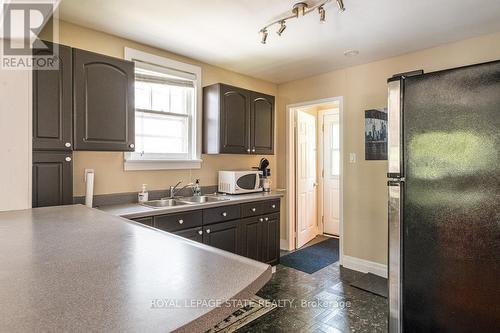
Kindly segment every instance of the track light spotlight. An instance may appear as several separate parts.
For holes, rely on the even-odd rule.
[[[341,12],[345,11],[345,7],[343,1],[344,0],[336,0],[340,13]]]
[[[279,35],[280,37],[286,28],[285,20],[282,20],[280,23],[280,27],[277,32],[278,36]]]
[[[268,35],[267,29],[263,29],[260,31],[261,35],[261,42],[262,44],[266,44],[266,42]]]
[[[322,7],[324,6],[320,6],[318,9],[318,10],[320,17],[320,22],[323,23],[326,21],[326,12],[324,8]]]

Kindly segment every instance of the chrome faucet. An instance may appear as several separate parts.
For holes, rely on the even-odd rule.
[[[175,186],[170,186],[170,194],[169,198],[171,199],[175,198],[175,194],[179,192],[188,187],[192,187],[193,185],[193,183],[189,183],[182,187],[183,188],[177,189],[177,188],[182,182],[183,181],[179,181]]]

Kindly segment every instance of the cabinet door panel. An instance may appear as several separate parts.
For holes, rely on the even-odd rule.
[[[241,249],[240,254],[248,258],[260,261],[262,257],[261,250],[262,245],[261,238],[262,238],[261,233],[262,226],[260,220],[262,218],[255,217],[247,219],[239,221],[240,227],[240,235],[241,239],[240,241]]]
[[[269,215],[263,217],[264,222],[261,222],[262,228],[262,261],[269,264],[274,265],[279,264],[279,222],[279,214],[275,214]]]
[[[250,109],[250,96],[246,90],[223,85],[221,87],[221,116],[221,134],[221,146],[220,153],[237,153],[244,154],[248,153],[250,136],[249,133]]]
[[[153,226],[153,217],[143,217],[145,218],[140,218],[132,219],[135,221],[148,226]]]
[[[202,243],[203,241],[203,231],[201,227],[197,227],[199,228],[192,228],[175,232],[174,233],[174,234],[187,239]]]
[[[252,94],[251,109],[251,145],[252,153],[259,154],[274,154],[274,97],[262,94],[257,94]]]
[[[226,251],[234,253],[239,254],[240,250],[239,243],[238,221],[232,221],[228,222],[220,223],[203,227],[203,243]]]
[[[135,137],[134,126],[135,117],[134,98],[134,63],[81,50],[75,49],[73,54],[74,64],[74,103],[76,120],[75,121],[75,149],[82,150],[133,151]]]
[[[72,169],[72,154],[63,152],[35,152],[33,155],[32,178],[32,207],[38,207],[64,205],[73,203]]]
[[[190,211],[176,214],[160,215],[154,217],[154,227],[163,230],[170,232],[190,228],[197,227],[201,227],[202,223],[202,210],[196,211]]]
[[[35,59],[54,56],[54,47],[58,47],[55,64],[57,69],[51,70],[33,70],[33,150],[72,150],[72,137],[73,133],[72,128],[72,55],[70,47],[45,42],[49,47],[49,49],[35,49],[33,52]]]

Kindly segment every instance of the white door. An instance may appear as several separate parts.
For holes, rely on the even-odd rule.
[[[324,152],[323,159],[324,167],[323,190],[323,205],[324,227],[324,233],[339,236],[340,216],[340,165],[341,161],[340,142],[340,132],[339,113],[335,114],[325,114],[323,117],[324,130],[323,141]]]
[[[316,117],[310,114],[298,110],[297,115],[297,209],[297,247],[301,247],[314,238],[317,234],[317,194],[316,161],[317,157],[316,148]]]

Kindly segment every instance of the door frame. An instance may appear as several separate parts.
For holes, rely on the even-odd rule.
[[[342,210],[343,188],[342,178],[343,172],[343,151],[342,128],[342,121],[341,117],[340,104],[339,106],[339,111],[331,111],[335,109],[330,109],[320,110],[318,113],[318,126],[319,130],[318,141],[318,158],[318,166],[320,166],[322,171],[324,171],[324,126],[324,121],[323,119],[324,115],[332,115],[339,114],[339,133],[340,161],[340,165],[339,172],[340,170],[339,181],[339,204],[340,214],[338,215],[342,216]],[[320,192],[318,196],[318,216],[323,216],[324,210],[324,176],[322,172],[318,180],[319,185],[318,189]],[[340,216],[339,226],[339,238],[342,231],[342,226],[341,222],[342,218]],[[324,222],[323,219],[319,230],[324,235]]]
[[[343,246],[343,182],[344,178],[343,173],[343,156],[344,152],[343,127],[343,97],[339,96],[286,105],[286,163],[285,167],[286,171],[286,186],[287,190],[286,201],[286,212],[287,222],[286,227],[287,243],[287,250],[296,250],[296,239],[296,192],[295,175],[296,171],[295,164],[296,159],[295,142],[295,109],[319,104],[323,104],[335,102],[339,103],[340,139],[341,156],[340,195],[340,216],[339,249],[339,264],[343,264],[344,251]]]

